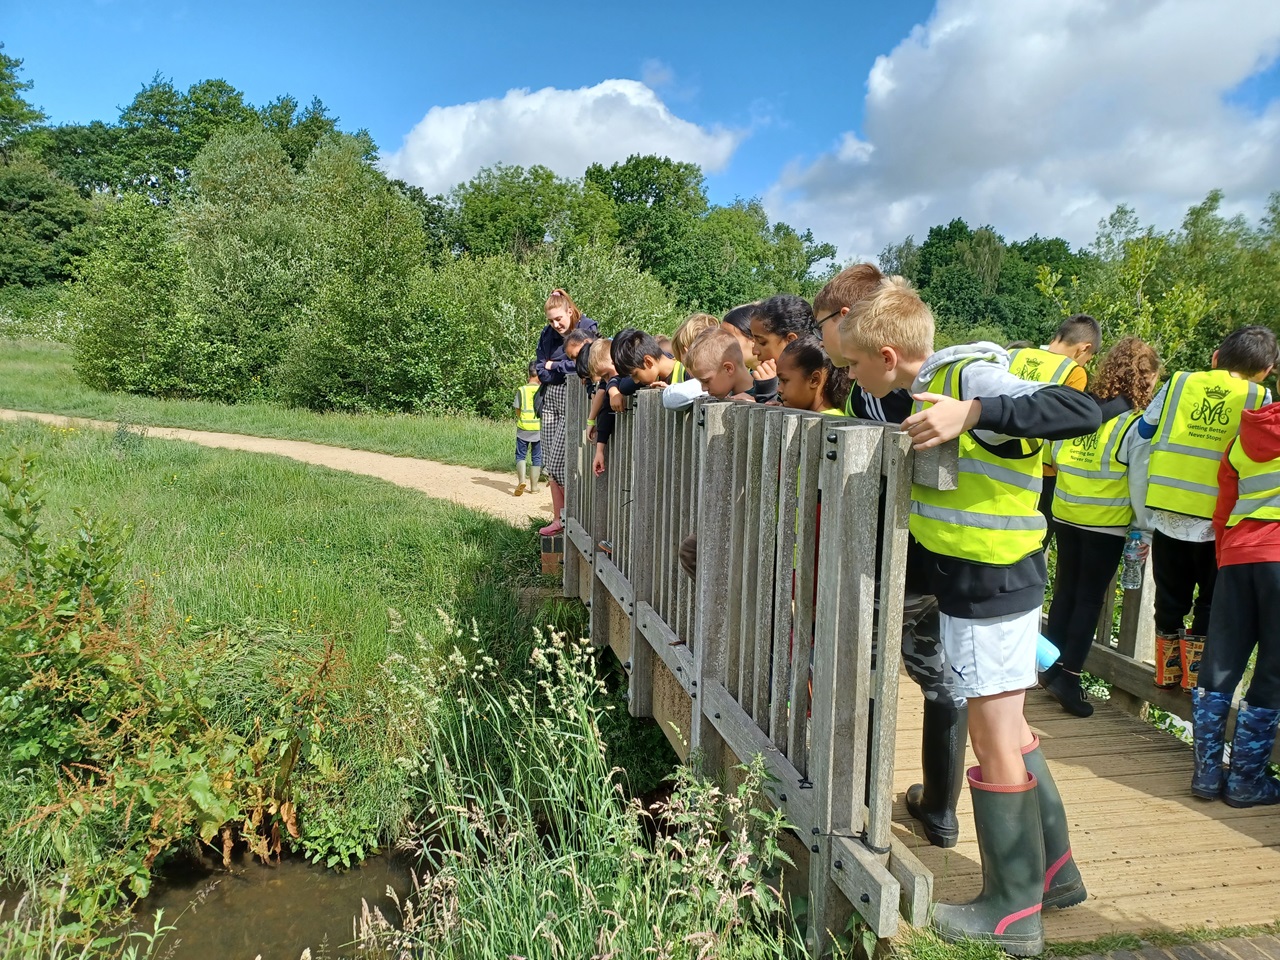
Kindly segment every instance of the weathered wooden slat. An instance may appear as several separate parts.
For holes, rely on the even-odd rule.
[[[692,414],[686,412],[683,416],[682,429],[687,452],[687,461],[690,467],[688,471],[688,498],[689,510],[681,537],[681,543],[685,537],[695,533],[697,513],[700,508],[701,496],[701,458],[697,456],[697,438]],[[682,576],[684,607],[684,631],[681,635],[687,639],[693,635],[694,613],[696,609],[694,583],[692,579]]]
[[[658,464],[656,492],[658,500],[652,546],[655,555],[653,601],[654,608],[665,621],[668,616],[668,609],[666,565],[668,561],[666,542],[669,535],[670,516],[665,509],[671,481],[670,471],[666,462],[668,436],[673,427],[672,419],[663,415],[657,419],[656,444],[649,454]]]
[[[633,606],[633,597],[632,586],[619,569],[607,555],[602,552],[595,559],[595,574],[607,591],[625,612],[630,613]]]
[[[653,569],[651,549],[632,552],[630,576],[633,599],[631,614],[630,665],[628,672],[628,708],[631,715],[637,717],[653,716],[653,672],[654,650],[639,628],[639,607],[643,604],[647,606],[651,598]],[[633,456],[631,464],[631,493],[633,500],[631,519],[632,543],[643,543],[652,529],[658,504],[653,489],[658,468],[655,458],[644,456],[655,428],[655,418],[663,413],[658,395],[651,393],[637,397],[631,441],[633,448],[642,452],[640,456]]]
[[[678,465],[676,461],[676,452],[679,445],[679,426],[676,418],[668,417],[664,437],[663,468],[665,476],[664,489],[664,499],[661,508],[664,514],[663,555],[664,606],[663,613],[665,622],[670,626],[674,625],[676,600],[676,575],[678,568],[676,541],[676,517],[671,507],[678,494],[679,482]]]
[[[882,550],[877,626],[878,645],[870,767],[869,819],[866,834],[868,847],[877,854],[888,852],[891,831],[902,630],[911,498],[912,451],[910,437],[899,431],[884,430],[881,459],[886,481],[884,519],[880,539]]]
[[[830,839],[831,878],[879,938],[883,939],[891,937],[897,932],[901,887],[886,866],[855,839],[838,836]],[[833,935],[839,935],[845,929],[828,924],[828,931]]]
[[[800,468],[797,494],[794,563],[794,611],[790,650],[790,683],[787,756],[802,774],[809,775],[808,741],[810,698],[810,658],[814,637],[815,566],[817,559],[817,528],[819,504],[819,480],[824,446],[822,417],[800,417]]]
[[[781,425],[777,516],[775,526],[775,562],[771,651],[773,670],[770,700],[769,733],[776,747],[786,755],[790,755],[788,724],[792,671],[796,668],[792,661],[791,634],[793,619],[794,563],[793,559],[796,543],[796,515],[801,439],[801,418],[793,414],[786,414]]]
[[[748,454],[746,441],[748,424],[745,408],[731,404],[726,413],[726,429],[730,430],[731,483],[727,495],[730,512],[730,536],[727,551],[738,563],[726,569],[726,575],[732,579],[733,589],[726,598],[728,609],[724,627],[725,653],[725,674],[716,676],[736,699],[739,695],[739,666],[741,635],[743,630],[741,592],[744,573],[742,569],[743,545],[745,526],[745,495]],[[700,543],[700,564],[706,548]],[[710,461],[704,461],[704,467],[711,470]]]
[[[861,832],[869,715],[871,649],[874,635],[875,527],[865,519],[876,514],[880,487],[881,429],[866,427],[824,427],[821,521],[811,735],[810,774],[815,790],[818,848],[810,860],[810,906],[812,921],[807,942],[812,953],[819,954],[827,947],[826,930],[843,930],[851,906],[841,899],[833,876],[832,844],[824,839],[836,834],[851,835]],[[880,918],[863,916],[870,922]],[[896,889],[892,898],[896,910]]]
[[[766,782],[762,789],[774,806],[785,813],[789,822],[795,824],[813,823],[814,818],[812,785],[805,781],[780,751],[767,739],[754,721],[719,683],[708,681],[708,686],[702,693],[704,700],[703,708],[711,717],[713,723],[732,752],[745,760],[760,754],[764,759],[768,770],[775,782]]]
[[[687,633],[682,617],[683,575],[679,570],[678,549],[687,521],[687,503],[684,492],[688,468],[684,438],[683,414],[675,413],[669,417],[672,426],[671,439],[671,451],[668,468],[673,474],[671,497],[663,507],[671,516],[668,550],[671,559],[670,568],[669,625],[678,637]]]
[[[589,533],[577,518],[570,518],[566,523],[566,536],[582,555],[589,564],[592,560],[594,552]]]
[[[582,516],[581,491],[582,484],[577,468],[577,450],[567,434],[566,443],[565,493],[564,522],[567,530],[572,521],[580,521]],[[582,554],[586,551],[565,548],[563,560],[563,579],[562,594],[566,597],[579,597],[580,591]],[[566,398],[566,429],[571,430],[575,420],[567,415],[572,411],[572,417],[580,416],[577,397]]]
[[[636,608],[636,617],[638,628],[656,656],[664,663],[687,694],[692,695],[696,688],[696,663],[686,644],[681,643],[660,616],[649,604],[641,602]]]
[[[759,507],[757,518],[756,574],[754,592],[754,650],[753,718],[767,735],[770,731],[770,697],[772,673],[783,666],[773,660],[773,610],[774,606],[779,488],[782,425],[786,415],[780,407],[764,407],[757,416],[762,428],[761,453],[761,468],[759,478]]]
[[[1148,561],[1144,566],[1143,584],[1140,590],[1125,590],[1124,594],[1117,648],[1121,654],[1140,661],[1154,658],[1154,585],[1151,568],[1152,564]]]
[[[591,484],[593,492],[592,521],[587,529],[594,549],[590,623],[590,638],[593,645],[599,647],[608,646],[610,623],[605,602],[608,591],[599,575],[600,564],[606,557],[598,548],[607,527],[607,517],[608,505],[606,476],[597,477],[593,475],[587,482]]]
[[[763,407],[752,405],[741,408],[739,415],[745,422],[746,463],[744,477],[742,516],[741,566],[738,572],[740,588],[736,601],[740,607],[740,626],[737,650],[737,686],[733,689],[740,703],[749,715],[755,716],[754,708],[756,635],[758,625],[756,621],[756,598],[759,563],[758,557],[761,490],[762,481]]]
[[[933,874],[899,838],[891,835],[888,870],[899,884],[901,892],[899,905],[901,914],[911,925],[922,926],[927,922],[933,899]]]
[[[728,467],[733,456],[731,404],[699,402],[695,413],[700,434],[699,455],[703,460],[703,497],[698,519],[699,556],[697,573],[698,603],[694,639],[695,677],[699,687],[705,687],[710,680],[722,681],[725,674],[726,650],[726,616],[731,560],[730,547],[732,532],[732,474]],[[693,689],[694,720],[690,738],[691,754],[700,758],[703,771],[719,774],[724,760],[723,740],[703,706],[698,689]]]

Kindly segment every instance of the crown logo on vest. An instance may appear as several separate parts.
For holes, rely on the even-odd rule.
[[[1042,361],[1038,358],[1033,357],[1024,361],[1023,368],[1023,375],[1024,379],[1033,380],[1037,379],[1039,375],[1039,371]]]
[[[1227,388],[1219,386],[1207,387],[1205,392],[1207,396],[1214,400],[1221,400],[1228,396],[1230,392]]]

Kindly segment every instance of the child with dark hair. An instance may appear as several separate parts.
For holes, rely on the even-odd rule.
[[[514,497],[522,496],[527,489],[535,494],[542,466],[541,443],[541,421],[534,409],[534,398],[540,386],[537,364],[535,360],[529,364],[527,370],[527,382],[517,390],[513,406],[517,413],[516,466],[518,483],[513,493]],[[527,467],[530,459],[532,460],[531,470]]]
[[[848,375],[844,369],[835,367],[816,336],[810,334],[789,343],[778,358],[777,365],[780,402],[786,407],[830,415],[844,416],[843,406],[849,387]]]
[[[1138,427],[1141,437],[1150,441],[1149,473],[1145,501],[1153,515],[1152,571],[1155,584],[1156,686],[1174,686],[1180,681],[1188,694],[1193,690],[1211,614],[1212,600],[1217,576],[1212,519],[1218,495],[1217,465],[1238,431],[1242,413],[1270,403],[1270,393],[1260,385],[1277,363],[1277,339],[1272,331],[1259,325],[1232,331],[1213,355],[1210,371],[1176,372],[1150,402]],[[1187,611],[1192,611],[1191,628],[1184,633]]]
[[[752,352],[760,363],[776,361],[788,343],[804,335],[816,333],[816,325],[813,311],[808,301],[796,295],[784,294],[771,297],[756,304],[750,318]]]
[[[1155,351],[1139,338],[1125,337],[1112,348],[1102,362],[1092,394],[1108,410],[1114,406],[1118,415],[1107,417],[1094,434],[1052,443],[1052,459],[1059,472],[1052,505],[1058,546],[1056,586],[1044,635],[1060,650],[1060,659],[1039,676],[1040,683],[1068,712],[1084,718],[1094,713],[1083,692],[1080,676],[1092,642],[1107,591],[1118,565],[1130,527],[1145,531],[1146,511],[1140,501],[1144,494],[1145,463],[1136,461],[1147,452],[1134,426],[1155,390],[1161,367]],[[1139,500],[1136,517],[1133,500]],[[1120,399],[1118,406],[1106,402]]]
[[[629,375],[638,386],[649,386],[659,383],[666,385],[683,382],[685,378],[685,366],[662,349],[655,337],[638,329],[630,328],[620,331],[613,339],[611,350],[613,364],[621,374]]]

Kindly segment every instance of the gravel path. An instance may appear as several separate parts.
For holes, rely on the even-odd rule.
[[[545,522],[552,515],[549,489],[542,483],[537,494],[514,497],[514,473],[502,474],[427,460],[331,446],[307,442],[154,426],[140,429],[149,437],[190,442],[203,446],[277,455],[320,466],[375,477],[400,486],[415,489],[433,498],[444,499],[484,512],[520,527],[525,526],[531,517]],[[28,419],[57,425],[114,430],[118,424],[111,422],[5,409],[0,411],[0,421]]]

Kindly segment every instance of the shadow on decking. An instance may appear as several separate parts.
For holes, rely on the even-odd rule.
[[[1062,794],[1071,830],[1073,849],[1090,894],[1086,902],[1069,910],[1045,912],[1046,936],[1051,940],[1090,939],[1110,933],[1267,923],[1280,917],[1280,813],[1275,807],[1240,810],[1192,797],[1189,786],[1193,758],[1189,746],[1106,703],[1098,703],[1091,719],[1069,717],[1041,690],[1028,691],[1027,717],[1041,741]],[[915,836],[902,797],[907,787],[919,779],[921,701],[912,683],[904,678],[900,703],[895,784],[894,831],[935,874],[935,899],[955,902],[972,898],[982,887],[967,788],[960,801],[961,839],[955,848],[943,852]]]

